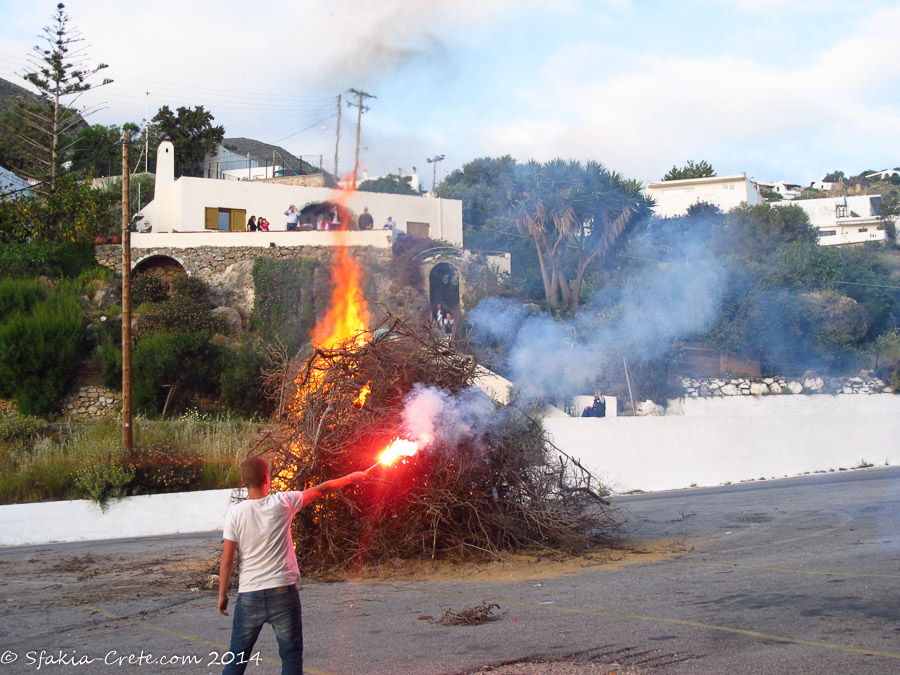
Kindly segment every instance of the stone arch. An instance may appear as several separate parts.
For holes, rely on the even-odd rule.
[[[158,254],[150,254],[142,258],[133,264],[131,273],[132,277],[142,274],[150,274],[156,276],[165,282],[167,286],[171,286],[171,282],[176,276],[189,274],[182,263],[170,256]]]
[[[433,311],[438,304],[454,313],[461,307],[461,276],[458,268],[445,261],[441,261],[434,264],[428,272],[428,289],[429,301]]]
[[[303,207],[300,211],[300,227],[314,227],[318,216],[322,215],[329,219],[333,211],[337,209],[340,215],[341,222],[345,224],[344,229],[354,230],[358,229],[358,217],[355,212],[343,205],[335,202],[327,201],[321,202],[312,202]]]

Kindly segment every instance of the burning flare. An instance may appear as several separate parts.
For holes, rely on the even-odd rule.
[[[410,440],[397,438],[392,441],[382,453],[378,456],[378,463],[388,467],[395,462],[398,458],[415,455],[419,449],[419,444]]]

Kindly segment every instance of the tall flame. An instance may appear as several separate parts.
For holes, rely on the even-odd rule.
[[[332,270],[333,289],[330,308],[312,331],[312,340],[317,347],[326,349],[333,348],[345,341],[354,338],[358,344],[364,341],[362,334],[367,330],[369,318],[368,308],[361,289],[362,274],[358,264],[348,253],[347,236],[348,213],[345,204],[354,191],[347,190],[335,194],[334,201],[340,214],[341,226],[336,232],[337,242]]]
[[[331,274],[333,288],[329,309],[311,332],[312,343],[318,348],[327,350],[336,348],[351,339],[360,346],[364,343],[370,317],[362,289],[362,272],[356,261],[349,255],[347,228],[351,217],[345,204],[354,193],[353,189],[333,191],[331,201],[336,207],[342,225],[331,234],[334,239],[334,256]],[[295,411],[302,406],[305,396],[320,387],[322,374],[314,369],[303,385],[299,386],[289,407]],[[273,483],[276,489],[289,489],[291,480],[296,472],[296,467],[286,467]],[[296,454],[303,454],[296,440],[291,443]],[[365,399],[362,395],[361,406]]]

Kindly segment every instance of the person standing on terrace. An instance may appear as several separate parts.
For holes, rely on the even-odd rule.
[[[300,212],[294,204],[291,204],[285,214],[287,217],[287,222],[286,229],[289,231],[297,230],[300,216]]]

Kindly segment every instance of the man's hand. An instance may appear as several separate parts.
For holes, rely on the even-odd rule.
[[[229,600],[227,594],[231,578],[235,553],[237,549],[237,542],[227,539],[223,539],[223,552],[220,565],[219,580],[219,590],[218,609],[221,615],[228,616],[227,608]]]
[[[366,472],[362,471],[356,471],[344,477],[347,479],[348,484],[350,483],[362,481],[366,480],[370,477]]]

